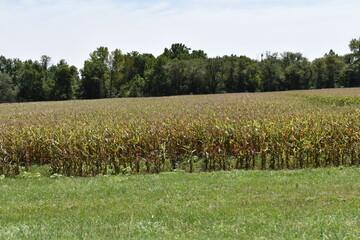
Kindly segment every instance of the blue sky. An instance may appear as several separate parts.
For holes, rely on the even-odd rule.
[[[286,0],[267,1],[263,0],[184,0],[180,1],[168,0],[133,1],[121,0],[0,0],[0,54],[10,58],[31,59],[38,59],[45,54],[53,58],[53,64],[64,59],[80,68],[91,52],[100,46],[107,46],[111,50],[117,48],[125,52],[136,50],[142,53],[152,53],[156,56],[173,43],[183,43],[193,49],[202,49],[212,57],[232,54],[243,55],[256,59],[265,51],[278,52],[289,51],[300,52],[311,60],[322,56],[331,49],[340,54],[349,53],[348,44],[351,39],[360,37],[359,25],[360,19],[360,1],[356,0]]]

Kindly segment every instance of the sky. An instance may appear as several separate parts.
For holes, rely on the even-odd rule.
[[[222,0],[68,0],[0,0],[0,54],[8,58],[30,59],[37,60],[43,55],[51,56],[53,65],[63,58],[70,64],[82,69],[84,61],[89,58],[89,54],[101,46],[108,47],[110,51],[119,49],[124,53],[135,51],[142,53],[151,53],[157,56],[174,43],[182,43],[193,50],[203,50],[211,57],[235,54],[247,56],[254,59],[260,59],[261,54],[267,52],[282,52],[286,51],[299,52],[311,60],[321,57],[331,49],[342,55],[350,52],[348,45],[351,39],[360,37],[359,25],[360,21],[360,0],[354,0]]]

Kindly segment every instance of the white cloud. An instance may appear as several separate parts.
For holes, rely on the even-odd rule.
[[[314,1],[309,5],[309,1],[278,1],[273,5],[266,4],[264,0],[249,1],[219,0],[200,0],[193,4],[188,0],[175,3],[168,1],[155,1],[144,3],[140,1],[74,0],[52,1],[48,0],[38,1],[32,0],[0,1],[0,56],[37,59],[44,54],[51,56],[55,62],[62,58],[66,59],[69,63],[81,67],[90,52],[101,46],[107,46],[111,50],[118,48],[125,52],[136,50],[140,52],[149,52],[157,55],[172,43],[181,42],[194,49],[203,49],[211,56],[230,54],[246,55],[255,59],[264,51],[298,51],[310,58],[320,57],[331,49],[340,54],[348,52],[348,42],[359,35],[358,28],[360,3],[356,1]]]

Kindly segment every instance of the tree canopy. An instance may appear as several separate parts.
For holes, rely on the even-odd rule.
[[[338,55],[332,50],[311,62],[299,52],[287,52],[277,53],[266,52],[259,61],[243,56],[234,55],[210,58],[203,50],[194,50],[181,43],[176,43],[167,48],[157,57],[147,53],[142,54],[136,51],[125,53],[118,49],[111,51],[106,47],[100,47],[91,53],[80,70],[68,64],[64,59],[53,65],[51,57],[44,55],[38,60],[29,60],[9,59],[4,56],[0,56],[0,102],[58,100],[108,98],[117,97],[137,97],[219,93],[236,92],[276,91],[317,88],[352,87],[360,87],[360,39],[353,38],[349,44],[349,53],[343,56]]]

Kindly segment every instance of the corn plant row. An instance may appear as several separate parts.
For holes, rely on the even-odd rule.
[[[314,106],[291,96],[278,93],[269,94],[239,94],[179,97],[156,99],[118,99],[101,101],[52,103],[40,103],[26,107],[26,104],[18,106],[18,110],[11,114],[3,114],[0,119],[2,130],[0,134],[0,175],[15,176],[24,170],[28,172],[33,165],[47,165],[52,172],[72,176],[92,176],[100,174],[141,173],[156,173],[181,169],[191,172],[196,171],[212,171],[238,169],[273,169],[338,166],[351,166],[360,164],[360,113],[355,106],[338,107],[330,106]],[[3,110],[12,106],[4,104]]]

